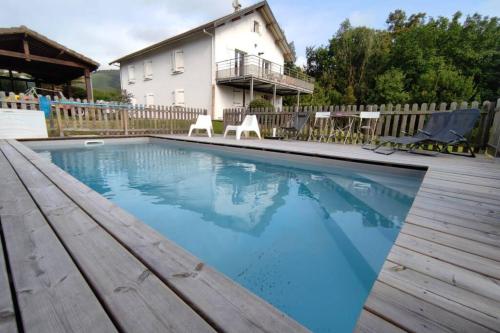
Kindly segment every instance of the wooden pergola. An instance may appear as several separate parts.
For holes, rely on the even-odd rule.
[[[54,84],[58,85],[67,83],[77,78],[84,76],[87,95],[87,100],[93,100],[92,86],[90,73],[99,67],[99,63],[72,50],[24,26],[9,28],[0,28],[0,69],[25,73],[45,83]]]

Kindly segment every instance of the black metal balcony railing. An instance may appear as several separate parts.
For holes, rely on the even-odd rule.
[[[314,79],[305,74],[300,71],[290,69],[255,55],[245,55],[240,57],[219,62],[216,65],[216,76],[217,80],[242,78],[247,77],[251,77],[263,79],[280,84],[300,89],[301,91],[312,92],[314,88]]]

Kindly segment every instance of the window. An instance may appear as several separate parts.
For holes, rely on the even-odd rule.
[[[143,65],[144,67],[144,80],[151,80],[153,77],[153,73],[152,60],[146,60]]]
[[[129,65],[128,68],[128,83],[130,84],[135,83],[135,66],[131,65]]]
[[[260,35],[260,24],[259,22],[254,20],[253,23],[252,32],[259,33]]]
[[[183,51],[181,50],[176,50],[172,52],[172,72],[175,73],[180,73],[184,72],[184,66]]]
[[[241,76],[245,75],[245,61],[246,53],[242,51],[236,49],[235,52],[235,75],[237,76]]]
[[[233,89],[233,106],[238,107],[243,107],[244,97],[243,91],[238,89]]]
[[[271,73],[271,62],[266,60],[262,59],[262,74],[263,74],[267,75]]]
[[[177,89],[173,91],[173,105],[178,106],[184,106],[185,104],[184,93],[184,89]]]
[[[146,106],[150,106],[154,105],[154,94],[152,93],[147,93],[145,96],[145,102]]]

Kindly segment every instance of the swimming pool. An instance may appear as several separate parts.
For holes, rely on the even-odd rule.
[[[423,176],[421,171],[368,165],[245,150],[213,147],[193,144],[154,141],[150,143],[108,144],[100,146],[41,149],[37,151],[90,187],[138,217],[164,235],[275,306],[315,332],[337,332],[352,331],[370,289],[411,205]]]

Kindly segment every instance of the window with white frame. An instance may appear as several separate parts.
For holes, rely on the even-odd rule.
[[[244,94],[243,90],[239,89],[233,89],[233,106],[238,107],[243,107],[243,102],[244,98],[243,94]]]
[[[153,71],[152,60],[145,60],[143,64],[144,76],[144,80],[151,80],[153,77]]]
[[[146,106],[150,106],[154,105],[154,94],[152,93],[147,93],[145,96],[145,104]]]
[[[135,66],[133,65],[129,65],[128,68],[128,83],[130,84],[135,83]]]
[[[177,89],[173,91],[173,105],[178,106],[185,106],[184,89]]]
[[[260,34],[260,23],[258,21],[254,20],[253,22],[252,31],[253,32]]]
[[[179,50],[174,50],[172,53],[172,73],[183,73],[184,71],[184,59],[183,50],[177,49]]]

